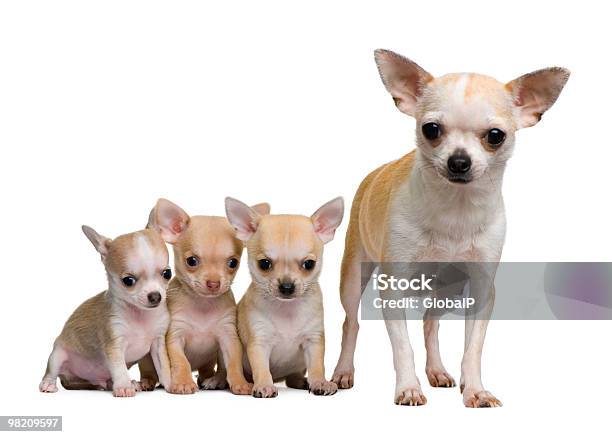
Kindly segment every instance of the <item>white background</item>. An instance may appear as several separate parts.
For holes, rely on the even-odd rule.
[[[230,195],[250,203],[269,201],[274,211],[310,214],[325,201],[343,194],[348,206],[359,183],[370,170],[413,149],[414,121],[397,111],[379,79],[371,54],[376,47],[389,48],[409,56],[435,75],[455,71],[478,71],[505,81],[540,67],[559,65],[572,69],[572,77],[560,98],[538,126],[521,132],[503,184],[509,222],[504,260],[577,260],[610,261],[610,100],[610,13],[603,2],[434,2],[302,2],[244,2],[24,1],[4,1],[0,7],[0,128],[2,205],[1,210],[3,288],[1,296],[0,414],[63,414],[65,431],[74,434],[137,433],[149,430],[200,434],[292,435],[376,433],[487,434],[499,435],[609,432],[611,369],[610,322],[492,322],[483,355],[484,385],[505,403],[501,410],[464,409],[458,389],[433,389],[426,384],[421,324],[410,322],[418,372],[429,403],[422,408],[398,407],[393,404],[394,375],[389,342],[382,321],[362,321],[356,357],[356,388],[325,399],[282,388],[277,399],[263,400],[210,391],[180,398],[161,391],[136,395],[135,399],[115,399],[105,392],[59,392],[51,396],[37,390],[53,340],[76,305],[105,288],[105,276],[97,254],[79,229],[85,222],[110,237],[142,228],[157,197],[167,197],[193,214],[223,214],[223,197]],[[327,337],[326,371],[330,377],[339,353],[342,313],[338,295],[339,268],[346,221],[328,247],[321,282],[325,297]],[[450,373],[459,378],[463,329],[459,322],[446,322],[441,327],[442,354]],[[248,283],[248,271],[241,270],[233,290],[240,297]]]

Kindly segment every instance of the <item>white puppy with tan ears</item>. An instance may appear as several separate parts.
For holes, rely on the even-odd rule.
[[[39,387],[41,392],[57,392],[56,381],[58,377],[65,389],[112,389],[114,397],[130,397],[142,388],[140,384],[131,380],[128,370],[132,365],[142,360],[151,360],[165,389],[170,387],[170,367],[164,338],[170,320],[165,300],[168,283],[172,275],[168,263],[168,251],[159,233],[148,229],[120,236],[112,240],[99,234],[91,228],[83,225],[83,231],[100,254],[108,276],[109,289],[83,302],[69,318],[55,343],[48,361],[47,369]]]
[[[504,84],[490,77],[472,73],[449,74],[436,79],[412,61],[388,50],[376,50],[375,58],[382,80],[399,110],[417,119],[417,149],[401,158],[376,169],[361,184],[353,202],[341,274],[341,300],[346,312],[341,354],[332,379],[342,388],[352,388],[354,373],[353,359],[358,328],[358,310],[363,289],[360,278],[370,276],[371,272],[361,272],[361,262],[381,263],[430,261],[435,262],[499,262],[506,228],[501,186],[506,162],[513,152],[516,130],[535,125],[556,100],[569,77],[568,70],[556,67],[535,71]],[[462,362],[460,383],[464,404],[469,407],[492,407],[501,405],[500,401],[484,388],[481,379],[481,357],[487,324],[492,309],[493,295],[492,289],[486,315],[479,320],[466,320],[465,351]],[[386,324],[393,351],[396,380],[395,403],[403,405],[421,405],[426,402],[416,372],[405,320],[391,320],[386,316]],[[427,353],[426,374],[432,386],[454,386],[455,382],[442,363],[438,346],[438,320],[425,320],[424,328]]]
[[[226,209],[228,220],[236,230],[237,237],[246,242],[249,269],[253,280],[238,306],[238,328],[240,337],[246,349],[248,359],[245,363],[245,371],[254,381],[253,396],[261,398],[275,397],[278,391],[273,382],[285,380],[287,387],[309,390],[316,395],[331,395],[337,391],[337,385],[325,379],[324,362],[325,341],[322,296],[318,281],[322,265],[323,245],[332,240],[336,229],[341,223],[344,207],[342,198],[337,198],[322,206],[310,217],[298,215],[262,215],[238,200],[226,198]]]

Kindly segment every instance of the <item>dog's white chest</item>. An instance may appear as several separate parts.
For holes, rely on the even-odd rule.
[[[305,305],[301,302],[293,302],[290,304],[270,309],[266,322],[266,336],[271,343],[270,362],[270,370],[274,379],[281,378],[289,374],[303,371],[306,367],[305,362],[303,345],[307,338],[315,334],[323,334],[322,314],[317,311],[313,311],[309,305]]]
[[[284,334],[280,331],[276,331],[274,342],[270,356],[270,369],[273,379],[281,378],[289,374],[299,372],[305,369],[305,363],[304,352],[302,347],[303,339],[302,335],[292,334]]]
[[[389,236],[384,255],[385,260],[409,262],[418,261],[463,261],[467,262],[478,261],[497,261],[500,257],[505,235],[505,214],[501,198],[481,208],[464,201],[457,205],[439,205],[417,202],[394,202],[389,221]]]
[[[190,362],[198,367],[213,358],[218,348],[217,333],[226,323],[231,323],[236,318],[232,308],[224,305],[205,305],[191,308],[184,308],[181,313],[173,322],[182,332],[185,340],[185,352]]]
[[[159,308],[159,309],[126,316],[122,322],[115,325],[115,333],[121,335],[124,339],[126,345],[125,356],[127,363],[134,363],[138,361],[150,351],[153,341],[157,338],[164,335],[168,325],[168,317],[166,308]]]

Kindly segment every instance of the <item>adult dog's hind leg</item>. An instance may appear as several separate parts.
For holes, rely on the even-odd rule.
[[[442,362],[439,346],[439,339],[438,335],[439,327],[439,319],[435,318],[429,318],[428,311],[426,311],[423,323],[426,352],[427,357],[425,370],[427,377],[431,386],[436,387],[453,387],[457,384],[445,368]]]
[[[331,380],[337,384],[338,388],[345,389],[351,388],[354,384],[354,355],[359,327],[358,318],[358,311],[363,290],[362,281],[362,275],[369,277],[374,269],[374,263],[363,263],[365,256],[355,224],[351,223],[347,234],[345,251],[342,263],[340,285],[341,301],[346,314],[344,323],[340,356]],[[362,268],[369,270],[362,272]]]

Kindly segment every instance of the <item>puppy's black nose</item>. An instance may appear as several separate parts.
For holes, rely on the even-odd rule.
[[[285,296],[289,296],[293,294],[295,290],[295,284],[292,282],[284,282],[279,284],[279,290],[281,294]]]
[[[449,172],[454,175],[464,175],[470,170],[471,166],[471,160],[469,156],[465,153],[459,152],[460,153],[455,153],[449,157],[447,164]]]
[[[149,303],[156,306],[157,305],[161,302],[161,294],[158,292],[152,292],[147,295],[147,298],[149,302]]]

